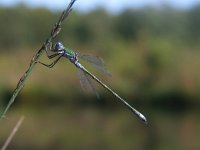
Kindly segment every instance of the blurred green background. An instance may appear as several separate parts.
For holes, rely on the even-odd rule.
[[[24,88],[7,114],[7,118],[0,121],[0,144],[2,145],[20,116],[25,114],[25,120],[8,149],[32,150],[41,149],[66,149],[99,150],[104,149],[108,150],[121,149],[130,150],[134,149],[141,150],[200,150],[200,118],[199,114],[200,100],[200,58],[200,5],[187,10],[180,10],[165,5],[161,8],[147,7],[139,9],[127,9],[117,14],[111,14],[101,8],[86,12],[73,11],[68,19],[63,25],[62,31],[57,41],[61,41],[68,47],[82,54],[89,53],[97,55],[103,58],[112,74],[111,78],[104,76],[91,67],[86,66],[115,91],[145,115],[149,122],[148,126],[144,125],[110,94],[98,85],[96,85],[102,100],[98,100],[93,93],[84,93],[79,84],[76,69],[68,60],[63,59],[51,70],[38,64],[28,79]],[[43,8],[30,9],[24,5],[18,5],[14,7],[0,7],[0,66],[1,70],[0,77],[0,105],[1,111],[6,106],[18,81],[28,67],[32,57],[49,34],[61,11],[53,11]],[[49,62],[45,56],[41,59],[45,62]]]

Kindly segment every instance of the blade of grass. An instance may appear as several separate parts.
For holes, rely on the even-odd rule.
[[[72,7],[76,0],[71,0],[71,1],[68,6],[63,12],[60,17],[58,21],[53,28],[50,35],[47,39],[43,44],[36,54],[34,55],[30,63],[30,65],[26,72],[23,75],[20,79],[14,91],[12,96],[7,105],[5,109],[1,115],[0,117],[1,119],[5,117],[5,115],[13,103],[14,103],[15,99],[19,93],[23,88],[25,84],[25,82],[30,75],[33,69],[37,63],[37,60],[41,57],[43,53],[47,48],[54,38],[56,38],[60,31],[61,31],[61,27],[62,23],[69,15],[72,10]]]
[[[24,116],[21,116],[17,123],[13,129],[9,136],[3,145],[1,149],[2,150],[6,150],[11,141],[15,135],[19,128],[23,122],[24,118]]]

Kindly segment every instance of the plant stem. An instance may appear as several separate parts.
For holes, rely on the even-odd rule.
[[[18,130],[22,123],[24,119],[24,116],[21,116],[17,123],[13,129],[9,136],[3,145],[1,149],[2,150],[6,150],[11,141]]]
[[[68,6],[63,12],[60,17],[58,21],[53,28],[50,35],[47,39],[46,41],[38,51],[33,57],[30,63],[30,65],[26,72],[23,75],[20,79],[17,85],[17,86],[14,91],[12,96],[7,105],[5,109],[1,115],[0,117],[1,119],[5,117],[5,115],[11,106],[14,102],[17,96],[24,86],[25,84],[25,82],[30,75],[33,69],[37,63],[38,60],[47,49],[48,45],[49,46],[53,39],[55,39],[61,30],[61,26],[62,22],[66,19],[72,10],[72,7],[76,0],[71,0],[71,1]]]

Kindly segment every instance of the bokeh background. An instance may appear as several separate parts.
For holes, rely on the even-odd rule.
[[[199,113],[200,103],[200,17],[200,4],[197,0],[173,1],[132,1],[124,0],[124,5],[119,1],[80,1],[76,2],[74,11],[63,25],[63,29],[57,40],[63,42],[65,46],[75,50],[80,53],[89,53],[100,56],[103,58],[112,74],[111,78],[103,75],[85,63],[90,70],[132,105],[146,115],[149,124],[145,125],[134,116],[120,103],[113,96],[95,83],[102,100],[97,99],[94,93],[84,93],[80,86],[76,68],[66,59],[62,59],[52,70],[39,65],[35,67],[24,88],[7,114],[7,118],[0,121],[0,145],[2,145],[21,115],[25,115],[25,120],[10,145],[9,149],[31,150],[40,149],[83,149],[110,150],[115,149],[136,150],[200,150],[200,117]],[[8,102],[18,81],[28,67],[31,59],[48,35],[68,1],[22,1],[3,1],[0,4],[0,107],[2,111]],[[44,55],[42,61],[49,62]]]

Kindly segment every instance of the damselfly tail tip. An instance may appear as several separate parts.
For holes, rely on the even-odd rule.
[[[141,120],[146,124],[148,124],[146,117],[142,114],[140,112],[139,116],[140,120]]]

